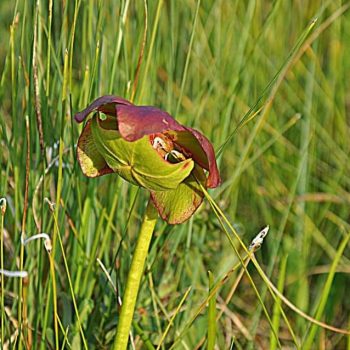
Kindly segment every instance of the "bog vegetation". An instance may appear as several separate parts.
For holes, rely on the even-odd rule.
[[[350,195],[350,79],[350,3],[346,1],[235,1],[184,0],[178,1],[95,1],[91,0],[41,1],[0,1],[0,124],[1,270],[20,271],[16,276],[1,275],[1,344],[4,349],[105,349],[112,347],[118,322],[118,304],[123,294],[131,260],[149,193],[112,174],[93,179],[84,178],[76,159],[76,143],[82,127],[73,122],[73,116],[100,95],[114,94],[132,100],[139,105],[153,105],[169,112],[179,123],[201,130],[214,145],[222,180],[221,186],[212,190],[193,218],[180,225],[170,225],[159,219],[152,239],[133,320],[129,349],[350,349],[349,325]],[[246,251],[254,237],[268,224],[270,229],[261,247],[253,256]],[[39,233],[38,239],[27,239]]]

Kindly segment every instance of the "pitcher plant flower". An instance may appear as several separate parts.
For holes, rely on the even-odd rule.
[[[148,189],[151,194],[139,233],[127,279],[113,349],[118,350],[126,350],[139,288],[148,251],[158,214],[170,224],[179,224],[190,218],[202,202],[204,196],[202,188],[215,188],[220,184],[220,178],[213,148],[209,140],[198,131],[180,124],[166,112],[151,106],[138,106],[120,97],[108,95],[97,99],[85,109],[75,115],[75,120],[81,124],[92,113],[92,117],[87,121],[78,140],[77,155],[80,166],[84,174],[89,177],[96,177],[111,173],[115,173],[131,183]]]
[[[83,122],[93,112],[93,117],[87,121],[79,138],[77,150],[77,155],[80,166],[84,174],[89,177],[96,177],[111,173],[115,173],[131,183],[148,189],[151,194],[151,200],[162,218],[171,224],[179,224],[190,218],[203,201],[203,193],[200,188],[200,184],[206,188],[215,188],[221,183],[213,147],[206,137],[196,130],[182,125],[166,112],[153,106],[138,106],[120,97],[109,95],[98,98],[85,109],[75,115],[75,120],[79,123]]]

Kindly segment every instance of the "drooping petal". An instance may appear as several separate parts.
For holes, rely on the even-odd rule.
[[[185,128],[190,131],[196,138],[200,145],[206,155],[207,160],[208,164],[208,168],[204,167],[209,171],[209,174],[207,180],[207,187],[210,188],[215,188],[220,185],[221,181],[220,175],[217,166],[214,148],[213,147],[209,140],[202,134],[196,130],[191,128]]]
[[[114,171],[110,168],[109,168],[105,160],[98,150],[96,144],[92,135],[91,126],[91,120],[89,120],[85,126],[79,138],[77,148],[77,158],[83,173],[89,177],[96,177],[111,173]]]
[[[173,164],[166,161],[152,146],[149,136],[145,136],[133,142],[126,141],[115,128],[112,118],[102,121],[96,116],[92,118],[91,127],[94,140],[100,153],[104,158],[110,168],[131,183],[141,186],[154,191],[164,191],[174,189],[190,175],[195,164],[192,159],[187,159],[181,162]]]
[[[201,204],[203,200],[204,195],[197,180],[205,187],[206,178],[203,169],[196,164],[193,173],[181,183],[179,185],[176,189],[167,191],[151,191],[151,198],[161,217],[170,224],[179,224],[189,219]]]
[[[195,162],[205,169],[209,171],[209,173],[207,181],[206,186],[210,188],[214,188],[218,186],[221,181],[219,173],[216,162],[215,153],[212,145],[206,137],[196,130],[191,128],[186,127],[184,131],[171,131],[167,132],[172,136],[173,141],[180,146],[186,151],[190,153]]]
[[[117,114],[118,129],[124,139],[131,142],[143,137],[143,136],[152,134],[161,133],[168,130],[185,130],[185,128],[166,112],[154,107],[150,106],[120,105],[116,106]]]
[[[117,105],[132,105],[132,103],[120,97],[111,95],[106,95],[98,98],[94,101],[86,108],[80,112],[76,113],[74,117],[77,122],[80,123],[84,121],[88,115],[94,111],[99,111],[108,115],[116,116],[115,107]]]

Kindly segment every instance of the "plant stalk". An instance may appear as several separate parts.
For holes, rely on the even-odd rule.
[[[115,350],[123,350],[127,349],[128,342],[131,325],[141,279],[143,274],[145,261],[147,256],[150,243],[158,215],[158,213],[151,200],[149,200],[141,228],[128,275],[126,287],[123,298],[116,335],[113,348]]]
[[[1,197],[0,202],[0,266],[1,270],[4,270],[4,218],[6,210],[6,199]],[[4,274],[1,273],[1,338],[0,340],[1,348],[4,347],[5,339],[5,329],[4,322],[5,318],[4,303],[4,295],[5,291],[4,278]]]

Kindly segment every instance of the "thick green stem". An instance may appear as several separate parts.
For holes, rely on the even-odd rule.
[[[140,283],[143,274],[145,261],[147,256],[150,243],[158,215],[157,211],[152,202],[149,200],[141,228],[132,261],[128,276],[119,319],[118,326],[113,349],[116,350],[123,350],[127,349],[128,340],[136,302]]]

